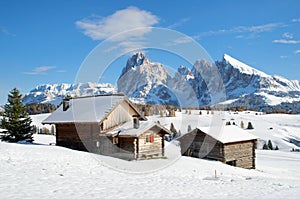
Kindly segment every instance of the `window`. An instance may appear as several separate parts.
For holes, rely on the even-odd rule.
[[[146,135],[146,142],[148,142],[153,143],[154,141],[154,134],[148,134],[150,135]]]

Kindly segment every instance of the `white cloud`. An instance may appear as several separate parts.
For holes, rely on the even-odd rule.
[[[31,75],[35,75],[46,74],[46,73],[48,70],[56,68],[56,66],[39,66],[41,67],[36,67],[36,68],[29,72],[23,72],[24,74]]]
[[[300,54],[300,50],[297,50],[293,52],[296,54]]]
[[[0,27],[0,32],[6,35],[11,36],[16,36],[16,35],[8,31],[7,28],[3,27]]]
[[[65,70],[56,70],[57,73],[65,73],[67,71]]]
[[[274,43],[289,44],[295,44],[300,43],[300,41],[298,40],[292,40],[282,39],[279,39],[271,41]]]
[[[184,18],[180,20],[179,21],[174,23],[174,24],[169,25],[167,28],[172,29],[178,27],[182,25],[190,20],[189,18]]]
[[[295,18],[297,19],[292,19],[292,22],[300,22],[300,18]]]
[[[136,31],[131,31],[126,34],[122,34],[122,38],[115,38],[115,40],[119,40],[121,41],[131,37],[138,37],[142,36],[151,30],[151,28],[142,28],[143,27],[150,27],[158,23],[159,18],[148,11],[142,10],[136,7],[129,7],[122,10],[117,11],[111,15],[106,17],[97,17],[90,20],[84,19],[76,22],[77,27],[83,29],[84,34],[90,37],[95,40],[101,40],[106,39],[116,34],[126,31],[134,29],[141,28]]]
[[[200,38],[206,36],[210,36],[222,34],[238,33],[239,35],[236,37],[239,38],[252,38],[253,36],[253,35],[249,37],[249,36],[240,35],[243,33],[257,34],[259,33],[272,31],[272,30],[285,26],[283,23],[269,23],[267,24],[252,26],[239,26],[227,29],[214,30],[201,33],[197,36],[196,37]]]
[[[193,38],[192,37],[184,36],[186,37],[181,37],[175,40],[174,41],[175,44],[180,44],[189,43],[193,41]]]
[[[282,37],[286,39],[293,39],[294,35],[293,37],[293,34],[286,32],[284,33],[283,33]]]
[[[289,57],[288,56],[282,55],[280,57],[281,59],[285,59]]]

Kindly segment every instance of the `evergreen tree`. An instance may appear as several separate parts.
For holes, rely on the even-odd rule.
[[[190,132],[192,130],[191,125],[188,125],[187,133],[188,132]]]
[[[273,150],[273,145],[271,140],[268,140],[268,148],[271,150]]]
[[[177,137],[180,137],[181,135],[181,131],[179,130],[177,134]]]
[[[21,95],[18,90],[19,89],[14,88],[8,95],[8,102],[4,107],[4,111],[2,120],[1,127],[2,128],[7,130],[7,133],[0,138],[4,141],[13,142],[25,141],[30,142],[34,141],[32,135],[34,131],[33,126],[31,126],[32,119],[31,121],[31,119],[26,111],[26,107],[22,105],[21,96]]]
[[[173,123],[172,122],[170,126],[170,130],[173,134],[174,133],[176,132],[177,134],[177,130],[175,128]]]
[[[277,146],[276,144],[275,150],[279,150],[278,144]]]
[[[248,129],[254,129],[251,122],[248,122],[247,130]]]
[[[263,148],[263,150],[268,150],[269,149],[266,143],[264,143]]]

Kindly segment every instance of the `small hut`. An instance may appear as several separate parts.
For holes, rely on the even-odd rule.
[[[171,134],[169,130],[157,123],[147,121],[143,121],[133,120],[134,123],[130,122],[125,123],[114,129],[105,133],[100,133],[99,146],[99,151],[101,154],[130,160],[134,159],[138,160],[143,159],[165,157],[164,145],[165,147],[165,134]]]
[[[255,169],[255,151],[257,143],[257,137],[240,128],[236,126],[224,126],[220,132],[214,132],[212,128],[197,128],[177,139],[180,141],[182,155],[189,156],[200,158],[204,158],[221,161],[222,162],[234,166],[250,169]]]

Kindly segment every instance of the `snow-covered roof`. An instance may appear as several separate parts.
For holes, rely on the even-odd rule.
[[[233,125],[227,125],[220,128],[202,127],[198,128],[199,130],[212,137],[220,142],[224,144],[229,143],[237,142],[241,141],[245,141],[258,139],[259,138],[250,133],[245,130],[244,130],[237,126]]]
[[[118,95],[103,95],[88,97],[82,97],[70,99],[69,104],[69,108],[65,111],[63,111],[63,105],[62,105],[41,123],[45,124],[59,123],[82,122],[92,123],[95,122],[99,122],[103,119],[119,104],[125,100],[130,104],[132,104],[125,95]],[[135,109],[133,105],[131,106]]]
[[[140,121],[139,124],[139,128],[134,128],[133,126],[133,122],[131,121],[123,124],[109,132],[105,133],[106,136],[113,136],[118,134],[120,136],[132,136],[137,137],[144,133],[144,132],[153,128],[157,128],[153,131],[157,130],[162,129],[167,133],[170,134],[171,132],[167,129],[158,123],[151,121]]]

